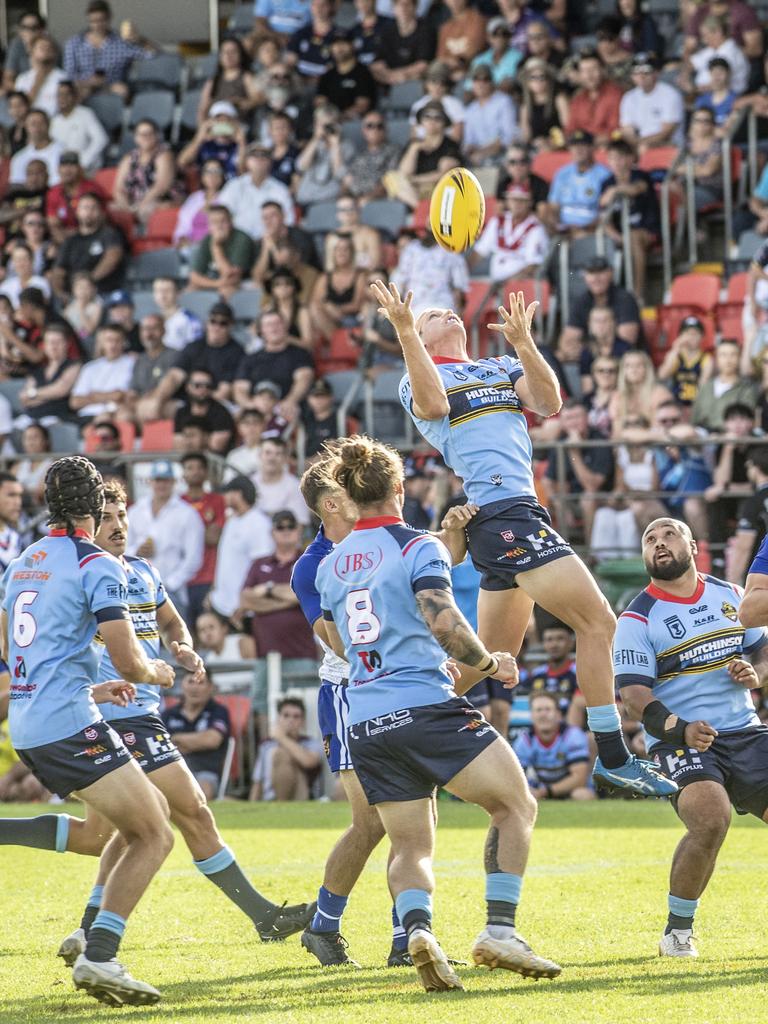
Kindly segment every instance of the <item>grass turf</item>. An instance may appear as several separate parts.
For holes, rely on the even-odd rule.
[[[411,969],[386,969],[385,960],[390,944],[390,903],[384,882],[385,844],[376,851],[351,900],[343,926],[352,953],[364,970],[321,969],[294,937],[281,944],[261,945],[246,919],[194,869],[181,839],[130,921],[121,956],[133,974],[160,987],[165,999],[155,1007],[111,1010],[73,989],[67,970],[55,956],[60,940],[77,925],[96,868],[90,858],[0,847],[3,928],[0,943],[0,1024],[35,1024],[42,1021],[75,1024],[131,1017],[150,1024],[217,1024],[228,1021],[291,1024],[405,1024],[426,1019],[448,1024],[516,1024],[648,1024],[695,1019],[700,1024],[758,1021],[765,1018],[765,920],[760,909],[765,842],[759,822],[735,818],[697,920],[701,954],[699,961],[660,960],[655,953],[665,919],[668,866],[681,829],[670,807],[658,803],[614,802],[585,806],[543,805],[535,834],[518,924],[535,949],[563,965],[561,978],[533,983],[508,972],[467,967],[460,970],[467,991],[427,995]],[[215,809],[222,832],[255,884],[272,898],[293,902],[314,898],[326,854],[349,818],[344,804],[256,805],[224,804]],[[486,817],[475,808],[441,801],[436,862],[435,928],[448,954],[470,960],[471,941],[483,924],[482,852]],[[38,807],[3,809],[3,813],[42,813]]]

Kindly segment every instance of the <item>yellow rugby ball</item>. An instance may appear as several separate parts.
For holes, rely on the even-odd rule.
[[[430,227],[439,245],[448,251],[456,253],[465,252],[474,244],[483,227],[485,216],[485,198],[479,182],[471,171],[462,167],[447,172],[437,184],[431,196],[429,216]]]

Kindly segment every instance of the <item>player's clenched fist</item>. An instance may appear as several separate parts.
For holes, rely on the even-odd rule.
[[[704,752],[709,749],[718,734],[716,730],[708,723],[702,720],[687,724],[685,731],[685,739],[686,745],[695,749],[700,752]]]
[[[503,683],[505,689],[510,689],[517,685],[519,681],[519,673],[516,659],[508,652],[499,651],[492,652],[492,656],[498,660],[499,664],[498,670],[491,677]]]
[[[150,664],[152,671],[153,678],[146,681],[153,685],[158,685],[164,688],[169,688],[173,686],[175,679],[175,673],[173,667],[169,664],[161,659],[150,659]]]

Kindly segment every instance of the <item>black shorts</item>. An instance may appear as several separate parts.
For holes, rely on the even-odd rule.
[[[553,529],[548,511],[532,497],[495,502],[482,506],[467,526],[468,547],[473,563],[482,576],[480,588],[489,591],[500,591],[517,587],[515,576],[574,553],[571,546]]]
[[[149,773],[170,763],[182,760],[182,755],[173,742],[161,718],[153,713],[141,716],[111,720],[109,724],[120,736],[128,751],[145,773]]]
[[[513,702],[514,690],[505,688],[502,682],[495,679],[485,678],[474,685],[464,696],[476,708],[484,708],[493,700],[503,700],[510,704]]]
[[[52,743],[17,751],[20,759],[46,788],[63,799],[73,792],[84,789],[106,775],[130,761],[130,756],[119,735],[102,719],[72,736]]]
[[[441,786],[448,782],[498,738],[499,734],[465,698],[460,697],[436,704],[402,710],[349,726],[349,744],[354,768],[370,805],[384,802],[404,802],[429,797],[436,786]]]
[[[692,783],[707,780],[716,782],[724,787],[733,806],[740,815],[750,813],[762,819],[768,805],[768,726],[760,726],[718,736],[707,751],[699,752],[692,748],[681,748],[665,742],[654,745],[649,754],[663,773],[677,783],[681,790]]]

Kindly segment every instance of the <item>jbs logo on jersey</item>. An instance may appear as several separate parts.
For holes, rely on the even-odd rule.
[[[663,620],[669,632],[673,639],[680,639],[686,634],[686,629],[679,616],[673,615]]]
[[[337,578],[344,582],[348,582],[354,578],[355,583],[363,582],[374,574],[380,566],[383,557],[381,548],[377,547],[366,551],[341,554],[334,560],[334,572]]]

